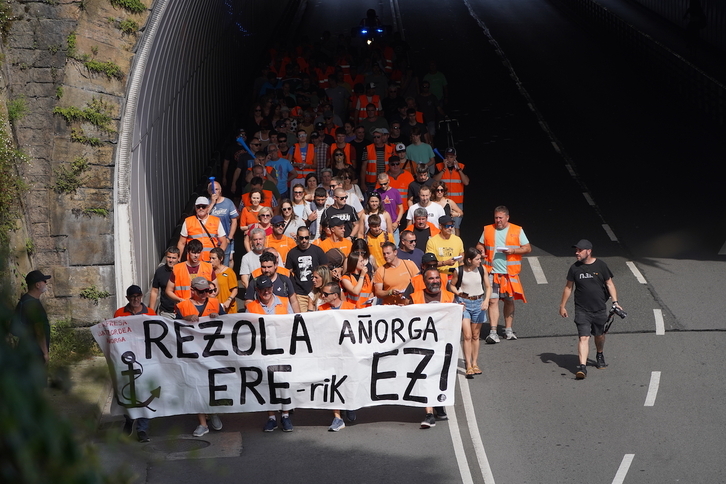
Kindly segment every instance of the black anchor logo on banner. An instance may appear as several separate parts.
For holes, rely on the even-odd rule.
[[[157,411],[148,406],[155,398],[159,398],[161,391],[161,386],[151,390],[149,399],[142,402],[137,400],[135,380],[139,378],[143,372],[143,367],[136,359],[135,354],[131,351],[122,353],[121,360],[128,368],[120,373],[124,376],[128,376],[129,382],[123,386],[120,392],[121,396],[131,403],[123,403],[117,393],[116,398],[118,405],[128,408],[138,408],[145,407],[154,412]],[[130,389],[128,398],[125,393],[126,388]],[[134,365],[138,365],[138,369],[134,369]]]

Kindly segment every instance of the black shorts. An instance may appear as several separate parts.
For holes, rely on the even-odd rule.
[[[574,320],[578,330],[578,336],[599,336],[604,334],[604,327],[608,317],[608,313],[607,309],[603,309],[602,311],[592,312],[575,308],[575,318]]]

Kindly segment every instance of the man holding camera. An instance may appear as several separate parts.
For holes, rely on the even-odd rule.
[[[583,239],[571,247],[576,248],[575,255],[577,260],[570,268],[567,275],[567,281],[563,293],[559,310],[560,315],[564,318],[569,317],[565,306],[575,286],[575,324],[577,325],[579,338],[578,347],[579,364],[576,373],[576,379],[584,379],[587,375],[587,360],[589,352],[589,343],[590,335],[594,336],[597,354],[596,359],[596,368],[603,369],[607,367],[603,354],[605,339],[605,325],[608,319],[607,300],[612,297],[613,307],[622,310],[618,303],[616,289],[612,281],[613,275],[605,262],[599,260],[592,256],[592,244],[589,240]]]

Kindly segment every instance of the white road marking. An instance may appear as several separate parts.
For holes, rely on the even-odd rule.
[[[662,311],[661,309],[654,309],[653,312],[654,312],[656,332],[656,335],[665,335],[664,321]]]
[[[553,147],[556,152],[556,153],[561,154],[561,151],[557,143],[553,141],[551,141],[551,143]],[[530,105],[531,107],[531,104]]]
[[[569,163],[565,165],[571,177],[576,178],[576,173],[571,165]]]
[[[604,230],[605,230],[611,241],[615,242],[619,241],[618,240],[611,228],[610,228],[608,224],[603,224],[602,226]]]
[[[648,390],[645,401],[644,406],[654,406],[657,394],[659,387],[661,372],[659,371],[654,371],[651,373],[651,377]]]
[[[538,259],[538,257],[526,257],[529,263],[536,280],[537,284],[547,284],[548,282]]]
[[[485,484],[495,484],[493,475],[481,438],[478,427],[474,408],[468,383],[464,375],[459,374],[459,385],[461,390],[464,407],[469,430],[473,445]]]
[[[612,482],[612,484],[621,484],[623,483],[634,457],[634,454],[625,454],[618,470],[615,477]]]
[[[639,283],[643,284],[647,284],[646,280],[638,269],[632,261],[627,261],[626,264],[636,278]]]
[[[726,241],[718,253],[718,255],[726,255]]]
[[[449,418],[448,425],[454,449],[455,454],[461,477],[463,483],[468,484],[473,484],[473,479],[466,456],[455,410],[453,408],[448,414]]]
[[[595,202],[594,201],[589,194],[590,193],[584,192],[583,191],[583,195],[587,202],[590,206],[595,206]]]

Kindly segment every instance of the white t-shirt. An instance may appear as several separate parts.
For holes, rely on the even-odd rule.
[[[436,227],[440,229],[438,221],[440,217],[445,215],[444,208],[440,205],[431,201],[427,207],[421,207],[418,203],[411,206],[408,211],[406,217],[409,223],[413,223],[414,217],[414,211],[419,208],[423,208],[427,210],[428,214],[428,221]]]

